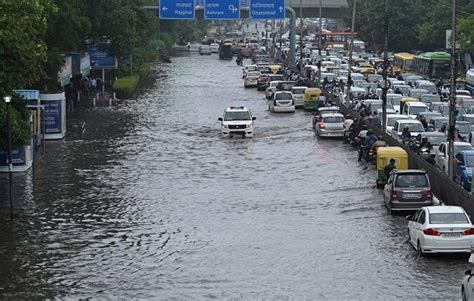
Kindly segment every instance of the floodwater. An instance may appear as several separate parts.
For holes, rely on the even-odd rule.
[[[156,81],[136,99],[119,101],[112,106],[101,104],[95,108],[84,101],[68,120],[68,136],[64,141],[48,142],[45,155],[39,150],[35,171],[23,176],[15,175],[15,221],[9,221],[5,176],[1,177],[3,210],[0,219],[0,298],[117,299],[278,299],[459,299],[463,272],[469,267],[466,256],[434,256],[419,259],[407,242],[406,221],[403,216],[388,216],[383,206],[380,193],[374,186],[375,169],[357,162],[357,152],[340,141],[317,139],[311,129],[311,114],[302,112],[277,115],[268,112],[264,94],[253,89],[244,89],[240,69],[233,61],[219,61],[217,55],[205,56],[191,55],[175,58],[172,64],[156,66]],[[243,105],[250,108],[256,117],[256,136],[252,139],[224,139],[220,137],[218,118],[229,105]],[[85,121],[86,132],[81,133],[81,124]]]

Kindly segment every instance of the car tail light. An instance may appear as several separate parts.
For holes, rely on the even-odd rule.
[[[394,190],[392,190],[391,193],[391,198],[396,200],[397,198],[397,192]]]
[[[438,230],[430,228],[426,229],[424,229],[423,232],[425,235],[434,236],[440,236],[441,234]]]
[[[427,198],[432,199],[433,198],[433,194],[430,188],[427,192]]]
[[[320,123],[319,126],[320,129],[325,129],[325,124],[324,123]]]
[[[474,228],[469,228],[471,229],[468,229],[464,231],[463,230],[463,235],[474,235]]]

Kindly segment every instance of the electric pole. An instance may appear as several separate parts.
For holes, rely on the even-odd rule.
[[[302,0],[300,0],[300,6],[299,10],[300,14],[300,73],[302,77],[304,74],[303,52],[303,11],[302,7],[303,5]]]
[[[318,46],[318,73],[317,86],[320,87],[321,87],[321,71],[322,51],[322,5],[322,0],[320,0],[319,3],[319,27]]]
[[[449,111],[449,138],[448,161],[448,173],[450,178],[453,179],[454,172],[453,168],[454,152],[455,124],[456,123],[455,116],[456,90],[456,63],[455,58],[456,36],[456,0],[452,0],[452,18],[451,47],[451,81],[450,88]]]
[[[352,83],[352,79],[351,77],[353,60],[352,55],[353,57],[353,48],[354,36],[355,24],[356,4],[357,0],[353,0],[352,22],[351,31],[351,37],[349,53],[349,61],[348,78],[347,83],[346,98],[346,102],[350,102],[350,90]]]
[[[387,79],[388,67],[388,53],[387,55],[388,47],[388,0],[385,0],[384,21],[384,54],[383,71],[383,75],[382,98],[383,102],[382,111],[382,131],[386,133],[386,118],[387,98],[387,92],[389,88],[389,83]]]

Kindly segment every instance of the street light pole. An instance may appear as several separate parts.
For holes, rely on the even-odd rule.
[[[321,64],[322,58],[321,60],[322,52],[322,6],[322,0],[320,0],[319,3],[319,27],[318,46],[318,73],[317,86],[320,87],[321,87]]]
[[[449,108],[449,137],[448,160],[448,173],[450,178],[453,179],[454,174],[453,165],[455,129],[455,125],[456,121],[454,111],[455,113],[456,91],[456,73],[455,58],[456,36],[456,0],[452,0],[452,18],[451,49],[451,76]]]
[[[12,174],[12,161],[11,157],[12,149],[11,125],[11,111],[10,107],[11,103],[11,97],[9,96],[5,96],[4,99],[7,109],[7,121],[8,141],[7,160],[9,176],[9,193],[10,215],[10,219],[14,220],[13,219],[13,211],[12,190],[12,181],[13,183]]]
[[[303,54],[303,10],[302,5],[303,7],[302,0],[300,0],[300,6],[299,10],[300,14],[300,73],[302,77],[304,73]]]
[[[353,60],[352,55],[353,57],[353,46],[354,38],[355,22],[356,8],[356,4],[357,0],[353,0],[352,22],[351,27],[351,37],[349,53],[349,62],[348,77],[346,93],[346,102],[349,102],[349,98],[350,90],[352,83],[351,74],[352,72],[351,67],[352,69]]]
[[[388,53],[387,55],[388,47],[388,0],[385,0],[384,17],[384,52],[383,73],[383,77],[382,98],[383,102],[382,111],[382,132],[386,132],[386,118],[387,98],[387,92],[389,87],[387,78],[388,68]]]

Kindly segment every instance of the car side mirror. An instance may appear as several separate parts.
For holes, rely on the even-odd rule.
[[[219,117],[218,120],[219,121],[223,121],[223,118]]]
[[[466,270],[464,274],[467,276],[471,276],[472,274],[471,270],[469,269],[470,270]]]
[[[407,221],[411,221],[412,219],[412,215],[407,215],[406,218]]]
[[[252,117],[252,120],[256,120],[256,117]]]

